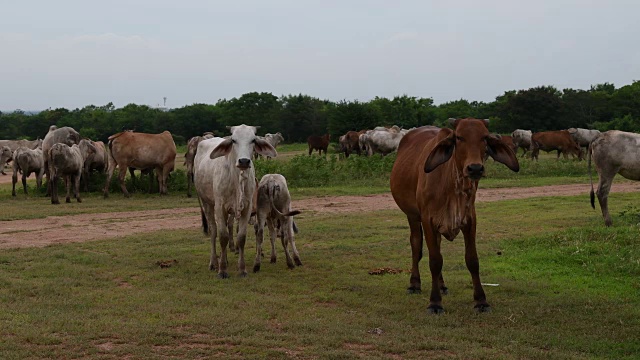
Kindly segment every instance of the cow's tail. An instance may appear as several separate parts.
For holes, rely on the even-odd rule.
[[[197,196],[201,213],[201,219],[203,232],[205,235],[209,235],[209,228],[208,223],[204,210],[200,196]]]
[[[588,147],[587,154],[588,170],[591,189],[590,194],[590,199],[591,205],[595,210],[595,195],[593,185],[591,168],[592,152],[593,148],[592,150],[593,140],[589,145]]]
[[[268,192],[270,204],[272,211],[273,211],[280,216],[286,217],[287,216],[294,216],[300,214],[300,211],[296,210],[290,210],[284,213],[280,212],[276,207],[274,201],[275,197],[276,199],[281,190],[279,185],[275,184],[271,185],[273,186],[269,186],[269,194]]]

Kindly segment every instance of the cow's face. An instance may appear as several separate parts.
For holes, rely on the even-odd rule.
[[[463,176],[472,180],[479,180],[485,173],[484,162],[486,152],[497,161],[506,164],[512,171],[519,171],[519,166],[515,154],[499,137],[491,136],[488,130],[488,120],[468,119],[460,119],[452,121],[454,129],[441,129],[441,139],[431,152],[425,163],[425,172],[430,172],[453,157],[456,166]]]
[[[225,156],[233,151],[236,159],[236,167],[242,170],[250,169],[252,163],[251,159],[254,152],[269,157],[273,157],[277,156],[277,152],[266,140],[259,138],[255,135],[256,127],[243,125],[230,127],[232,135],[227,138],[214,149],[210,155],[211,160],[221,156]]]

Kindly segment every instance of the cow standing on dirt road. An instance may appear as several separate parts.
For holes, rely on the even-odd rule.
[[[443,312],[441,293],[448,293],[442,275],[443,260],[440,247],[442,236],[451,241],[462,231],[465,244],[465,261],[472,278],[475,304],[474,308],[481,313],[490,309],[479,276],[479,265],[476,248],[476,223],[475,200],[478,184],[485,171],[483,163],[486,151],[495,160],[504,164],[514,172],[520,169],[514,152],[499,139],[489,134],[488,127],[488,120],[470,119],[459,119],[452,122],[454,129],[424,127],[413,130],[404,137],[399,145],[398,154],[392,170],[390,182],[392,195],[396,203],[407,216],[411,232],[412,264],[409,293],[418,293],[422,290],[418,265],[423,253],[423,235],[427,245],[432,282],[429,312],[435,314]]]

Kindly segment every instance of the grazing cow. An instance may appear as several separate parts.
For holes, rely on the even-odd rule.
[[[538,156],[540,149],[548,152],[556,150],[557,152],[557,159],[559,159],[561,152],[566,160],[568,158],[567,154],[577,156],[579,160],[583,160],[583,153],[581,149],[578,145],[572,138],[567,130],[554,131],[538,132],[532,135],[531,142],[532,159],[538,160]]]
[[[74,187],[74,196],[80,204],[82,201],[80,195],[80,180],[84,167],[84,163],[88,157],[92,155],[96,151],[95,146],[85,139],[79,141],[79,145],[74,144],[70,147],[63,143],[57,143],[53,145],[49,151],[49,173],[51,177],[51,204],[59,204],[58,193],[58,180],[60,176],[64,177],[66,188],[66,202],[70,204],[70,189],[72,182]]]
[[[590,143],[597,137],[602,133],[598,130],[592,130],[580,128],[569,128],[567,130],[575,142],[581,147],[588,148]]]
[[[49,172],[50,168],[49,162],[50,158],[49,156],[50,150],[54,144],[61,143],[71,146],[80,142],[81,138],[79,133],[70,127],[66,127],[58,128],[54,125],[49,127],[49,131],[46,135],[42,143],[42,148],[44,159],[45,173],[47,180],[47,196],[51,195],[51,176]]]
[[[0,147],[0,173],[3,175],[8,175],[4,172],[4,168],[7,163],[12,160],[13,153],[10,147],[8,146],[4,146]]]
[[[474,291],[475,309],[480,312],[490,309],[479,276],[479,265],[476,248],[476,225],[475,198],[479,180],[484,174],[483,160],[486,151],[497,161],[502,163],[515,172],[520,169],[514,152],[499,139],[490,135],[488,129],[488,120],[470,119],[453,120],[453,129],[426,126],[410,131],[401,141],[391,175],[390,184],[392,194],[397,205],[406,214],[411,233],[412,263],[409,292],[418,293],[422,290],[418,264],[422,257],[423,243],[423,234],[428,248],[432,285],[428,311],[435,314],[443,312],[440,292],[447,293],[442,274],[441,235],[451,242],[461,230],[464,236],[466,265],[471,274]]]
[[[87,139],[96,149],[95,153],[90,155],[85,161],[81,181],[84,185],[85,192],[89,191],[88,185],[89,179],[89,174],[94,170],[104,173],[107,169],[108,163],[108,157],[104,143],[101,141],[97,141],[95,142]]]
[[[406,132],[402,131],[396,126],[389,129],[378,127],[367,134],[366,141],[366,145],[368,149],[368,155],[371,156],[376,153],[378,153],[384,156],[396,150],[401,140]]]
[[[257,127],[241,125],[231,127],[231,136],[224,138],[216,138],[200,141],[194,162],[194,185],[199,198],[203,215],[203,228],[208,229],[211,236],[211,254],[209,268],[213,270],[217,269],[219,278],[228,278],[227,267],[227,246],[230,240],[231,219],[238,219],[237,241],[236,245],[239,255],[238,265],[240,276],[247,276],[244,255],[244,249],[247,231],[247,226],[251,213],[255,189],[255,170],[251,159],[254,151],[264,156],[275,157],[278,153],[266,140],[258,138],[255,134]],[[216,251],[216,237],[220,235],[221,253],[218,260]]]
[[[22,172],[22,181],[24,193],[28,195],[27,188],[27,179],[32,173],[36,173],[36,182],[37,188],[40,188],[42,184],[42,180],[44,173],[44,157],[41,149],[37,148],[33,150],[26,147],[19,147],[13,154],[12,194],[12,196],[16,197],[16,192],[15,187],[18,180],[18,172]]]
[[[591,173],[591,158],[599,177],[598,187],[596,192],[606,226],[612,226],[612,221],[608,207],[608,197],[614,177],[619,174],[630,180],[640,180],[640,160],[638,157],[640,146],[640,134],[614,130],[610,130],[602,133],[592,141],[588,151],[588,166],[591,188],[590,197],[591,205],[595,210],[593,183]]]
[[[322,151],[324,151],[326,156],[329,144],[330,138],[330,134],[326,134],[322,136],[309,136],[307,140],[309,148],[309,155],[311,155],[313,150],[318,150],[319,155],[322,155]]]
[[[184,156],[185,158],[184,164],[186,168],[188,185],[187,192],[187,197],[191,198],[191,188],[193,184],[193,167],[195,156],[197,152],[198,144],[203,140],[213,138],[213,133],[208,132],[201,136],[196,136],[189,139],[187,146],[187,151]]]
[[[348,131],[345,135],[341,136],[341,142],[340,140],[341,149],[344,153],[347,158],[353,153],[361,154],[361,148],[359,142],[359,132],[353,131]]]
[[[275,264],[276,260],[275,240],[277,233],[281,239],[285,254],[288,268],[293,269],[297,265],[302,265],[298,251],[295,245],[294,234],[296,230],[292,216],[299,214],[300,212],[296,210],[291,210],[291,199],[286,180],[281,174],[268,174],[263,176],[259,183],[258,190],[257,208],[255,229],[256,233],[256,255],[253,272],[257,272],[260,270],[262,254],[262,246],[264,235],[264,226],[266,222],[269,229],[271,245],[271,257],[270,262]],[[290,254],[288,248],[289,243],[291,246],[293,254],[293,260]]]
[[[513,141],[515,147],[516,145],[516,154],[518,148],[522,148],[523,152],[521,156],[524,157],[529,150],[531,146],[531,142],[532,130],[515,129],[511,134]]]
[[[151,169],[155,169],[158,177],[160,195],[164,195],[168,193],[167,186],[167,179],[170,172],[175,168],[176,147],[171,134],[168,130],[158,134],[139,133],[131,131],[125,131],[113,135],[108,138],[109,142],[109,160],[107,180],[103,191],[105,199],[108,196],[109,186],[113,172],[117,166],[119,170],[118,178],[123,193],[125,197],[129,197],[130,195],[126,188],[124,180],[128,168],[133,168],[142,170]]]

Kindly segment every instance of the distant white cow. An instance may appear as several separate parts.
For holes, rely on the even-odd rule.
[[[86,159],[96,152],[95,146],[85,139],[81,139],[78,145],[74,144],[71,147],[63,143],[55,143],[49,150],[48,162],[49,170],[49,175],[51,178],[51,204],[59,204],[58,193],[58,181],[59,177],[63,176],[65,181],[66,189],[66,202],[70,203],[70,188],[72,181],[74,186],[74,196],[78,202],[82,202],[80,195],[80,181]]]
[[[4,173],[4,168],[7,163],[12,159],[13,152],[9,146],[1,146],[0,149],[0,172],[2,175],[6,175],[5,171]]]
[[[255,187],[255,170],[251,159],[254,151],[264,156],[275,157],[277,152],[266,140],[258,138],[255,134],[257,127],[242,125],[231,127],[231,136],[224,138],[215,138],[204,140],[199,143],[194,162],[194,185],[202,206],[203,216],[203,227],[210,229],[212,247],[209,268],[212,270],[217,269],[219,278],[228,278],[227,267],[227,247],[230,235],[229,229],[230,215],[238,221],[238,228],[236,245],[239,251],[238,268],[241,276],[247,276],[244,253],[247,230],[247,226],[251,213]],[[221,252],[219,260],[216,253],[216,238],[220,236]]]
[[[638,156],[640,152],[640,134],[626,132],[614,130],[610,130],[601,134],[592,141],[588,153],[588,165],[591,187],[590,197],[592,206],[595,210],[593,184],[591,176],[591,161],[592,157],[597,172],[599,176],[598,188],[596,192],[606,226],[612,226],[612,220],[608,208],[608,197],[613,179],[617,173],[628,179],[633,180],[640,180],[640,157]]]
[[[516,129],[511,134],[513,141],[514,145],[516,148],[516,155],[518,147],[523,149],[523,154],[520,156],[524,157],[529,150],[531,146],[531,142],[532,132],[531,130]]]
[[[18,180],[18,172],[22,172],[22,182],[25,194],[28,194],[27,189],[27,179],[32,173],[36,173],[36,182],[37,188],[40,188],[42,184],[42,179],[44,175],[44,159],[42,150],[38,148],[34,150],[24,147],[19,147],[13,154],[12,194],[12,196],[16,197],[16,184]]]
[[[258,194],[255,229],[256,229],[256,255],[253,272],[257,272],[260,270],[262,254],[262,246],[264,235],[264,226],[266,222],[269,229],[271,244],[271,263],[276,263],[276,258],[275,239],[277,234],[281,239],[285,254],[288,268],[295,269],[294,260],[296,265],[302,265],[298,251],[295,245],[294,236],[294,232],[298,232],[292,217],[301,212],[295,210],[291,210],[291,199],[286,180],[281,174],[267,174],[262,177],[258,187]],[[288,248],[290,243],[293,254],[293,260],[290,254]]]
[[[579,128],[570,128],[567,130],[575,142],[581,147],[588,148],[590,143],[597,137],[602,133],[598,130],[594,130]]]
[[[284,139],[281,133],[279,132],[278,132],[274,134],[269,133],[265,134],[265,138],[269,144],[273,146],[274,150]]]
[[[368,150],[368,155],[370,156],[376,153],[382,154],[383,156],[397,150],[399,144],[406,131],[403,131],[395,125],[394,127],[387,129],[383,127],[376,127],[372,132],[367,132],[366,143]]]

